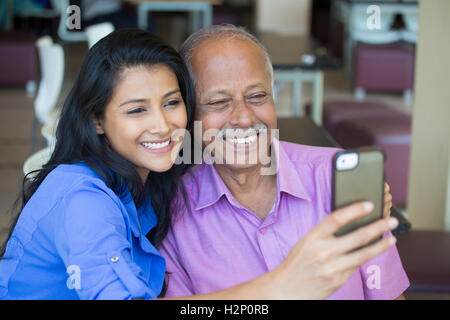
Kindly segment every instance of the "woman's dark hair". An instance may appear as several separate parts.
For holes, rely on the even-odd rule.
[[[149,32],[137,29],[121,29],[113,32],[95,44],[87,53],[75,84],[64,102],[56,132],[57,141],[51,158],[40,170],[32,172],[36,176],[31,180],[24,178],[21,197],[15,203],[21,202],[21,208],[10,230],[8,240],[11,235],[17,221],[20,212],[50,172],[60,164],[72,164],[83,161],[97,173],[113,191],[122,197],[125,185],[130,192],[137,208],[141,208],[150,193],[151,203],[158,218],[158,224],[146,237],[158,248],[168,231],[171,222],[170,207],[176,193],[181,191],[185,197],[181,177],[189,167],[189,164],[174,165],[171,169],[164,173],[151,172],[144,186],[135,165],[111,149],[105,136],[97,134],[93,119],[97,117],[102,118],[119,80],[121,72],[130,67],[162,64],[170,68],[177,77],[182,97],[185,103],[188,121],[187,130],[192,128],[194,109],[194,89],[187,69],[178,53],[171,47]],[[3,257],[6,247],[6,241],[0,253]]]

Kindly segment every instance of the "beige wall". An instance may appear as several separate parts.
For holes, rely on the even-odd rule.
[[[309,34],[310,28],[311,0],[255,0],[256,8],[256,30],[259,32],[274,32],[289,35],[304,35]]]
[[[450,92],[450,38],[448,34],[450,27],[450,0],[420,0],[419,23],[419,37],[416,61],[415,94],[415,101],[413,111],[413,122],[411,156],[410,179],[408,199],[408,216],[414,229],[445,229],[450,230]]]

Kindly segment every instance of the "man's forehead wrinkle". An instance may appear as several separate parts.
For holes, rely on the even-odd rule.
[[[230,59],[231,57],[240,58],[244,57],[250,54],[256,58],[259,56],[266,64],[264,53],[260,47],[252,41],[248,39],[232,38],[225,36],[224,38],[212,39],[204,39],[193,48],[191,55],[192,61],[196,57],[203,61],[208,58],[211,59]]]
[[[271,91],[271,77],[270,72],[267,72],[267,62],[263,50],[256,44],[252,41],[247,39],[231,38],[224,40],[224,38],[217,39],[204,39],[197,44],[195,46],[191,52],[191,66],[195,80],[195,86],[198,103],[206,103],[206,100],[223,97],[234,97],[238,94],[243,94],[258,87]]]
[[[263,65],[265,65],[265,60],[263,56],[258,57],[255,53],[248,49],[240,50],[233,49],[233,50],[210,52],[203,52],[195,55],[192,61],[192,66],[197,79],[198,80],[206,75],[211,75],[212,77],[214,73],[231,72],[230,67],[230,63],[232,68],[244,68],[254,67],[255,63],[259,62]],[[236,73],[234,76],[238,79],[245,76],[241,73]]]

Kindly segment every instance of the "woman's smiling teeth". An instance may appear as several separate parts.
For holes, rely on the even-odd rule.
[[[171,140],[169,138],[167,141],[159,143],[143,142],[140,144],[146,148],[151,149],[160,149],[166,147],[170,144]]]

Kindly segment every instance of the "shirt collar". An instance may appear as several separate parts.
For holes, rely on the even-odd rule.
[[[298,168],[298,164],[294,164],[291,159],[290,159],[282,142],[277,139],[273,139],[272,144],[275,154],[277,174],[277,186],[279,191],[287,193],[293,196],[304,200],[311,201],[311,197],[304,185],[304,184],[299,174],[299,170],[302,170],[302,168]]]
[[[199,198],[195,209],[199,210],[212,205],[218,201],[221,197],[226,194],[230,194],[229,190],[221,178],[212,164],[201,163],[196,169],[198,175],[195,180],[199,185]]]
[[[311,197],[308,193],[298,173],[299,168],[296,167],[287,154],[281,142],[275,138],[272,141],[274,156],[276,163],[277,185],[277,193],[284,192],[301,199],[311,201]],[[212,164],[201,163],[198,167],[194,168],[195,182],[199,184],[198,188],[199,192],[198,197],[198,201],[195,210],[200,210],[216,203],[224,195],[231,199],[231,193],[221,178]]]

